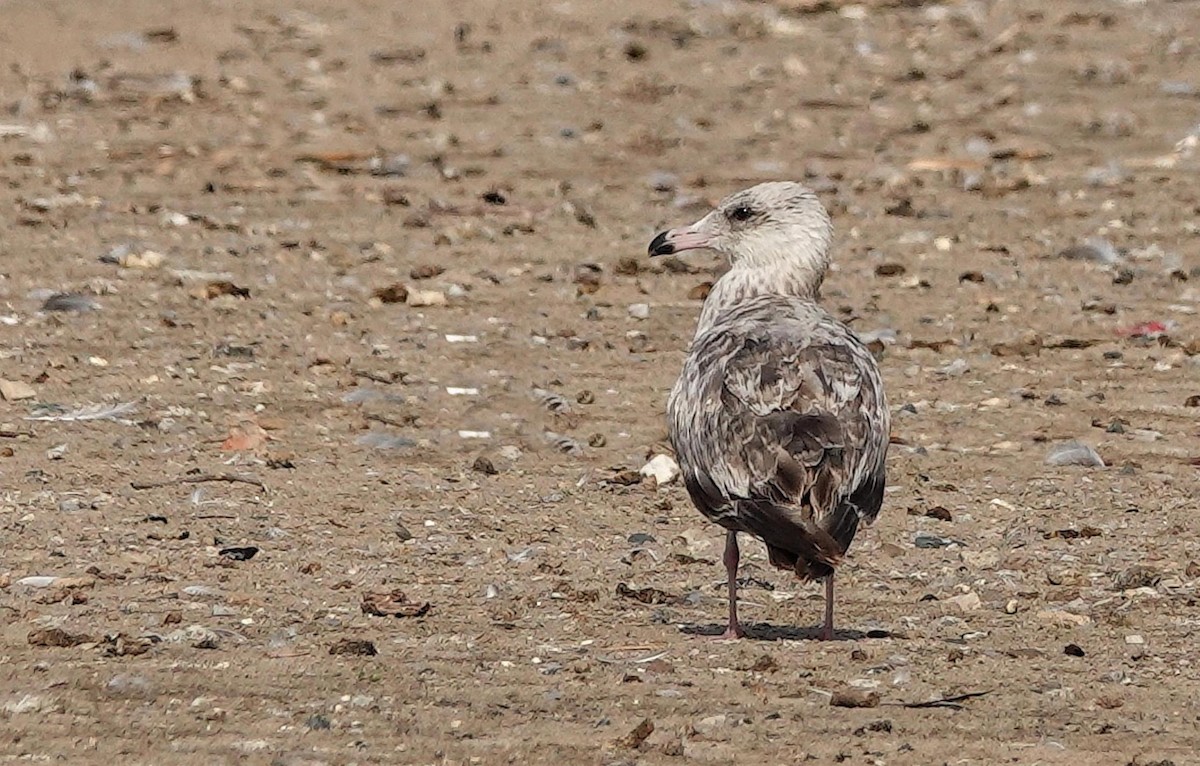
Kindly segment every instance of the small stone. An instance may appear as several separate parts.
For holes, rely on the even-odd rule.
[[[339,640],[330,646],[329,654],[335,656],[375,656],[379,653],[372,641],[360,639],[347,639]]]
[[[1105,467],[1105,462],[1093,448],[1079,441],[1070,441],[1054,446],[1044,459],[1046,464],[1052,466],[1070,466]]]
[[[436,277],[444,273],[446,269],[443,266],[434,264],[425,264],[414,267],[410,271],[410,278],[414,280],[424,280]]]
[[[919,532],[914,537],[914,545],[919,548],[935,548],[946,547],[957,543],[957,541],[924,532]]]
[[[1006,604],[1004,609],[1005,613],[1011,615],[1016,614],[1019,608],[1019,602],[1015,599],[1010,599]]]
[[[982,602],[980,596],[974,591],[945,599],[946,602],[953,604],[959,608],[962,612],[967,613],[979,610],[982,606]]]
[[[632,256],[622,256],[618,261],[614,269],[614,273],[621,276],[635,276],[641,271],[641,264],[638,259]]]
[[[1066,645],[1064,648],[1063,653],[1068,656],[1079,657],[1085,657],[1085,651],[1077,644],[1072,643]]]
[[[849,687],[837,691],[832,694],[829,704],[834,707],[859,708],[873,708],[879,706],[880,698],[878,692],[871,690],[866,690]]]
[[[1092,619],[1086,615],[1075,614],[1057,609],[1038,610],[1035,616],[1041,621],[1065,627],[1076,627],[1088,625],[1092,622]]]
[[[1082,243],[1068,247],[1058,253],[1059,257],[1069,260],[1088,261],[1103,264],[1115,264],[1120,258],[1119,254],[1114,246],[1107,241],[1099,238],[1089,238]]]
[[[1131,590],[1146,587],[1155,587],[1162,579],[1162,574],[1154,568],[1143,565],[1134,565],[1113,577],[1113,586],[1115,590]]]
[[[37,394],[34,388],[24,382],[0,379],[0,397],[7,401],[16,401],[35,398]]]
[[[999,564],[1000,560],[1000,552],[994,549],[986,549],[988,550],[970,551],[965,550],[960,553],[960,558],[964,563],[973,568],[983,570],[996,568]]]
[[[700,734],[710,734],[719,729],[724,727],[728,724],[730,717],[726,714],[718,714],[716,715],[708,716],[695,723],[692,727]]]
[[[472,469],[477,472],[486,475],[496,475],[498,472],[495,466],[491,460],[485,456],[478,456],[472,464]]]
[[[648,304],[642,303],[628,305],[628,312],[631,317],[640,320],[644,320],[648,318],[650,313],[650,308]]]
[[[32,646],[49,647],[72,647],[87,643],[92,643],[95,639],[83,634],[72,634],[60,628],[47,628],[30,632],[27,637],[28,644]]]
[[[1143,645],[1146,643],[1144,638],[1138,634],[1132,634],[1130,635],[1126,635],[1124,639],[1125,644],[1130,645]]]
[[[46,709],[48,705],[46,698],[37,695],[25,694],[18,698],[15,698],[5,703],[2,709],[4,712],[13,715],[17,715],[29,713],[37,713]]]
[[[654,732],[655,728],[654,722],[649,718],[645,718],[633,729],[618,741],[619,746],[630,749],[638,749],[646,739]]]
[[[218,554],[224,558],[234,561],[248,561],[254,557],[260,550],[257,546],[244,546],[242,547],[232,547],[221,549]]]
[[[46,299],[42,306],[42,310],[48,312],[87,312],[96,310],[100,307],[95,301],[84,295],[64,293],[53,295]]]
[[[950,522],[953,520],[951,512],[943,506],[935,506],[926,510],[924,515],[941,521]]]
[[[105,685],[104,689],[105,693],[113,697],[142,698],[149,699],[155,696],[153,685],[147,677],[140,675],[128,673],[120,673],[112,677]]]
[[[407,287],[401,283],[396,283],[375,290],[372,295],[376,299],[385,304],[402,303],[408,299],[409,291]]]
[[[119,260],[120,265],[125,268],[140,270],[149,270],[161,267],[165,263],[166,257],[161,253],[151,250],[147,250],[139,253],[128,253]]]
[[[407,295],[406,304],[412,307],[443,306],[447,304],[447,299],[445,294],[439,291],[414,290],[410,290]]]

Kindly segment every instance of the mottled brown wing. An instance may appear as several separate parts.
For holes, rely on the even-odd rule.
[[[748,532],[766,541],[773,562],[809,577],[825,576],[849,547],[860,523],[875,519],[882,503],[889,420],[878,369],[869,353],[845,327],[823,314],[818,323],[774,317],[768,322],[744,322],[739,332],[730,327],[697,339],[672,402],[672,434],[690,496],[702,512],[728,528]]]

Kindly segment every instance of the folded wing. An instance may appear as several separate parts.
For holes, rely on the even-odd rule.
[[[669,404],[671,436],[691,499],[706,516],[730,529],[750,533],[766,542],[772,563],[807,578],[825,577],[845,554],[860,524],[872,522],[880,510],[885,482],[884,468],[890,423],[878,368],[869,352],[846,327],[815,307],[767,301],[735,313],[696,339]]]

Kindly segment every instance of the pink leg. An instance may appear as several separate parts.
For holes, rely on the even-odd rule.
[[[727,571],[728,581],[729,621],[727,629],[721,637],[726,639],[741,638],[746,635],[739,621],[737,611],[737,572],[740,556],[736,532],[728,531],[723,559]]]
[[[819,635],[820,640],[826,641],[834,639],[833,618],[834,589],[833,584],[834,576],[831,572],[825,579],[825,615],[824,624]]]

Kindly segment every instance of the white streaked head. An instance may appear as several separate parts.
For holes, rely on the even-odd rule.
[[[715,209],[692,225],[668,230],[657,235],[649,246],[650,256],[671,254],[694,249],[710,249],[725,255],[733,269],[768,269],[807,274],[814,282],[813,287],[818,289],[829,263],[829,250],[832,239],[832,226],[828,213],[813,191],[796,182],[767,182],[733,194],[722,200]]]

